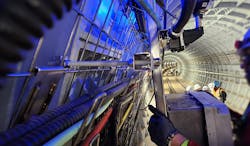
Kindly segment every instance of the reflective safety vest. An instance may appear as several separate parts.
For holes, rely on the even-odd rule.
[[[212,92],[213,96],[217,98],[219,100],[223,102],[226,100],[226,93],[224,89],[223,88],[219,88],[215,91],[213,88]]]

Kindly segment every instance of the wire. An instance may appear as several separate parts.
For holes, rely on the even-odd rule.
[[[178,20],[178,18],[170,12],[168,10],[164,9],[165,12],[172,17],[177,20]]]
[[[95,137],[96,136],[100,133],[108,121],[113,111],[113,108],[110,108],[105,114],[101,120],[95,127],[94,129],[88,136],[81,145],[82,146],[89,146],[91,142]]]

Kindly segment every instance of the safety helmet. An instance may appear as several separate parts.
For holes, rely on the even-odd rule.
[[[209,89],[212,90],[214,87],[214,83],[212,82],[208,84]]]
[[[199,84],[195,84],[194,86],[194,90],[201,90],[201,86]]]
[[[209,90],[208,86],[203,86],[202,90],[204,91],[208,91]]]
[[[190,85],[186,87],[186,91],[191,91],[192,89],[192,85],[191,87]]]
[[[220,82],[218,81],[214,81],[214,87],[220,87]]]

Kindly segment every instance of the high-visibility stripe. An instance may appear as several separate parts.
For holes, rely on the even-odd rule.
[[[181,145],[182,146],[188,146],[189,140],[185,140]]]

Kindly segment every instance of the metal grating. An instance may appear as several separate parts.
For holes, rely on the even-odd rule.
[[[244,25],[244,23],[243,22],[239,22],[236,24],[243,27]]]
[[[215,11],[210,11],[205,15],[214,15],[215,13]]]
[[[246,18],[247,16],[248,15],[238,12],[232,11],[228,14],[231,16],[234,16],[242,18]]]
[[[217,20],[217,17],[215,16],[212,16],[208,17],[204,17],[204,20]]]
[[[222,17],[224,18],[219,19],[220,21],[224,21],[232,23],[235,23],[235,20],[233,19]]]
[[[224,7],[228,8],[232,7],[236,7],[237,3],[238,2],[221,2],[216,6],[219,8]]]
[[[248,3],[243,3],[239,5],[239,8],[241,8],[249,10],[250,8],[250,4]]]
[[[220,15],[225,15],[225,11],[223,10],[222,10],[217,14]]]

